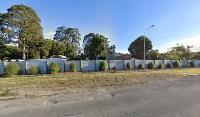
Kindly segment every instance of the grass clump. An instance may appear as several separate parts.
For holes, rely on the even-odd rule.
[[[139,63],[141,64],[138,65],[138,69],[144,69],[144,64]]]
[[[103,61],[100,62],[99,70],[102,71],[107,71],[108,70],[108,66],[107,62]]]
[[[60,71],[60,67],[58,63],[54,62],[53,61],[50,65],[49,69],[49,73],[52,74],[58,73]]]
[[[193,61],[189,62],[189,67],[195,67],[195,63],[196,62]]]
[[[8,64],[5,68],[5,75],[6,77],[10,77],[14,75],[17,75],[19,73],[20,69],[19,65],[13,62],[13,63]]]
[[[126,64],[127,70],[130,70],[131,68],[131,64],[129,63]]]
[[[39,73],[39,68],[37,66],[33,66],[28,70],[28,74],[31,75],[35,75]]]
[[[76,72],[77,70],[77,64],[73,63],[71,63],[70,68],[71,73],[72,72]]]
[[[158,69],[164,69],[164,67],[165,69],[164,64],[160,63],[159,64],[157,68]]]
[[[147,65],[148,67],[148,69],[153,69],[154,68],[154,64],[151,62]]]
[[[171,64],[169,63],[167,63],[166,66],[166,68],[171,68]]]
[[[178,61],[174,61],[173,64],[174,69],[175,68],[179,68],[180,66],[180,62]]]

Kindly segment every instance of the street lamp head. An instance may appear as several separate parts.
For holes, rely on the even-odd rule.
[[[152,25],[151,28],[155,27],[155,25]]]

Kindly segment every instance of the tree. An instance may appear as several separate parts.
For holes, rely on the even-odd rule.
[[[113,45],[109,47],[109,54],[113,54],[116,53],[115,48],[116,50],[116,46],[114,45]]]
[[[42,43],[42,45],[40,51],[40,55],[42,59],[43,57],[43,59],[48,57],[50,53],[51,47],[52,49],[53,40],[48,39],[44,39]]]
[[[84,38],[83,42],[84,54],[87,56],[85,57],[93,58],[93,59],[99,56],[103,57],[104,55],[104,57],[109,54],[109,42],[107,38],[102,35],[91,33],[87,35]]]
[[[182,45],[177,44],[176,46],[171,48],[167,53],[165,53],[167,59],[173,59],[180,60],[187,59],[188,55],[188,53],[187,48]]]
[[[50,51],[49,56],[58,55],[64,55],[66,50],[65,45],[64,43],[60,42],[53,41],[52,44],[51,50]]]
[[[143,59],[144,53],[144,36],[141,36],[139,37],[134,41],[130,44],[128,50],[133,56],[134,57],[137,59]],[[152,51],[152,43],[148,37],[145,37],[145,52],[148,53],[151,49]]]
[[[1,19],[0,24],[3,31],[2,32],[0,37],[2,37],[4,38],[4,42],[9,43],[13,43],[17,44],[22,51],[23,55],[23,59],[25,59],[28,54],[30,54],[34,51],[35,52],[40,53],[37,45],[40,45],[43,39],[43,34],[42,30],[41,21],[34,10],[30,7],[23,5],[12,5],[7,11],[7,13],[3,14],[0,19]],[[30,57],[34,57],[34,55],[30,55]]]
[[[61,42],[65,44],[65,51],[64,55],[68,57],[73,58],[77,56],[80,48],[80,44],[81,36],[78,29],[76,28],[67,28],[64,26],[60,27],[58,27],[56,31],[56,34],[54,36],[54,40],[59,41],[57,42]]]
[[[159,50],[155,49],[157,50],[153,50],[153,49],[149,51],[148,50],[146,57],[147,55],[147,59],[152,60],[156,60],[161,59],[160,55]]]

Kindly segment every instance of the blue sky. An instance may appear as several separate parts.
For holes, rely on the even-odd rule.
[[[45,37],[48,38],[52,37],[54,35],[55,31],[58,26],[75,27],[79,28],[82,37],[86,34],[92,32],[102,34],[109,38],[111,44],[115,44],[117,47],[117,51],[126,53],[128,47],[131,42],[139,36],[143,34],[145,28],[149,27],[150,25],[154,24],[157,26],[152,29],[147,31],[146,34],[153,42],[154,49],[158,49],[162,52],[165,52],[168,48],[173,46],[178,43],[186,45],[194,45],[195,49],[199,49],[200,45],[200,0],[5,0],[0,2],[0,12],[6,12],[6,9],[15,4],[22,4],[30,6],[35,9],[37,13],[41,19]]]

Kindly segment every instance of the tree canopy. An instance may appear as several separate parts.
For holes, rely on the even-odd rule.
[[[42,41],[43,41],[43,34],[42,30],[41,21],[40,19],[34,10],[30,7],[23,5],[14,5],[7,9],[7,13],[3,14],[0,19],[1,19],[0,24],[1,30],[0,37],[4,39],[2,40],[6,43],[13,43],[17,44],[20,49],[22,50],[24,60],[27,56],[28,58],[28,54],[31,54],[32,52],[33,51],[39,54],[39,55],[34,56],[35,59],[35,57],[40,56],[40,53],[38,49],[38,46],[40,46]],[[29,56],[33,56],[34,55],[31,55]],[[26,57],[25,55],[26,53]]]
[[[152,50],[153,45],[152,44],[152,43],[149,38],[145,36],[145,37],[143,36],[141,36],[139,37],[129,45],[128,50],[133,56],[134,58],[139,59],[143,59],[144,53],[144,38],[145,40],[145,52],[148,53],[148,51]]]
[[[111,53],[115,52],[115,45],[113,45],[113,46],[109,48],[109,43],[108,38],[105,37],[105,36],[98,34],[90,33],[84,37],[83,41],[84,55],[85,53],[86,57],[93,58],[93,59],[100,56],[104,56],[104,57],[110,53]]]
[[[76,28],[67,28],[64,26],[60,27],[58,27],[56,31],[56,34],[54,36],[54,40],[59,41],[57,42],[61,42],[65,44],[65,50],[64,55],[68,57],[73,58],[77,56],[79,52],[80,46],[81,35],[80,34],[78,29]]]

